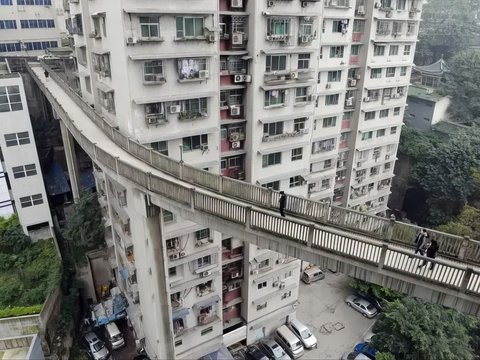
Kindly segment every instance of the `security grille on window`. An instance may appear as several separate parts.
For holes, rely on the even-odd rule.
[[[165,223],[172,222],[174,219],[174,214],[171,212],[167,210],[163,210],[162,215],[163,213],[163,220]],[[168,246],[167,247],[168,249]]]
[[[0,112],[18,111],[23,109],[20,92],[19,86],[4,86],[0,87]]]
[[[207,239],[207,241],[210,237],[210,229],[206,228],[208,229],[203,229],[196,232],[196,237],[197,241],[201,241]]]
[[[281,71],[282,71],[286,70],[287,56],[285,55],[267,55],[266,58],[266,72]]]
[[[289,187],[291,188],[301,186],[305,184],[305,180],[300,176],[293,176],[295,177],[290,177],[289,182]]]
[[[290,35],[289,34],[290,22],[290,18],[269,18],[267,22],[267,36],[271,36],[274,39],[278,37],[282,37]]]
[[[176,37],[179,39],[187,38],[204,37],[204,17],[176,17]]]
[[[145,39],[158,39],[160,34],[159,27],[159,16],[141,16],[139,18],[141,33],[141,37]]]
[[[30,143],[29,135],[28,132],[19,132],[21,133],[5,134],[4,136],[6,143],[6,147],[21,145]]]
[[[201,135],[199,135],[188,137],[184,137],[182,141],[183,143],[183,151],[189,151],[201,149],[206,146],[208,146],[208,136],[205,134]]]
[[[326,140],[318,141],[312,143],[312,154],[315,154],[323,152],[331,151],[335,149],[335,139],[328,139]]]
[[[154,116],[158,116],[165,115],[165,104],[163,103],[151,103],[149,104],[145,104],[145,113],[147,117]]]
[[[396,72],[396,68],[394,67],[387,67],[386,72],[386,77],[394,77]]]
[[[273,136],[283,134],[284,128],[284,122],[276,122],[272,123],[264,124],[263,129],[264,136]]]
[[[305,118],[297,118],[299,119],[294,119],[294,132],[300,132],[305,130],[306,122],[307,119]]]
[[[33,206],[43,204],[43,199],[41,194],[35,194],[37,195],[33,195],[24,197],[20,197],[20,203],[22,208],[30,207]]]
[[[269,91],[265,91],[265,100],[264,105],[265,107],[279,105],[283,105],[285,104],[286,96],[286,90],[271,90]]]
[[[341,80],[341,76],[342,72],[341,70],[338,70],[334,71],[329,71],[328,74],[327,81],[330,82],[340,82]]]
[[[392,31],[393,35],[401,35],[403,30],[403,23],[401,22],[393,22],[393,26]]]
[[[166,242],[166,246],[167,250],[171,250],[178,249],[179,245],[179,239],[177,238],[173,238],[171,239],[167,239]]]
[[[212,259],[211,255],[209,255],[197,259],[196,266],[197,264],[197,269],[207,266],[212,264]]]
[[[208,78],[207,73],[208,67],[207,58],[186,58],[184,59],[179,59],[177,63],[178,73],[180,80],[195,79],[203,79]]]
[[[299,103],[306,102],[307,100],[307,96],[308,88],[306,87],[302,87],[300,88],[296,88],[295,91],[295,103]]]
[[[164,74],[163,61],[161,60],[158,60],[154,61],[148,61],[144,63],[144,68],[143,66],[144,74],[144,82],[146,83],[150,83],[163,82],[165,79]]]
[[[100,99],[100,103],[102,107],[111,113],[115,113],[114,95],[113,91],[109,92],[105,92],[98,89],[98,94]]]
[[[243,96],[244,92],[241,88],[237,90],[230,90],[226,92],[227,96],[226,97],[226,105],[230,106],[239,105],[243,105]]]
[[[302,19],[299,25],[299,36],[305,36],[312,37],[315,35],[314,31],[313,22],[312,20],[308,20]]]
[[[354,33],[358,33],[362,34],[364,33],[365,25],[365,20],[361,20],[355,19],[353,25],[353,31]]]
[[[330,49],[330,58],[343,58],[344,56],[344,46],[331,46]]]
[[[331,94],[333,95],[329,95],[325,96],[325,104],[326,106],[333,105],[337,105],[339,102],[339,94]]]
[[[337,118],[335,117],[328,117],[323,119],[323,128],[335,127],[336,126],[336,122]]]
[[[179,120],[189,119],[193,119],[199,117],[203,117],[208,115],[208,109],[207,105],[208,103],[207,98],[200,98],[196,99],[191,99],[183,100],[179,102],[181,109],[179,116]]]
[[[266,167],[279,164],[281,163],[281,152],[276,152],[278,153],[275,153],[263,155],[262,160],[262,167]]]
[[[295,148],[297,149],[292,149],[291,154],[291,161],[294,161],[301,160],[303,156],[303,148]]]
[[[246,70],[247,66],[245,60],[244,60],[239,56],[229,56],[227,62],[227,70],[228,70],[230,74],[242,74],[246,73]]]
[[[310,54],[308,53],[306,54],[298,54],[298,69],[300,70],[309,68],[310,58]]]
[[[35,163],[22,166],[12,167],[12,172],[14,176],[14,178],[22,178],[28,176],[33,176],[37,174]]]
[[[93,54],[94,71],[102,75],[103,76],[110,76],[110,67],[109,54],[97,54]]]
[[[390,29],[390,22],[386,21],[378,21],[377,24],[377,28],[376,33],[379,35],[389,35],[391,30]]]
[[[382,69],[380,68],[373,68],[375,69],[371,69],[371,74],[370,78],[373,79],[378,79],[382,77]]]

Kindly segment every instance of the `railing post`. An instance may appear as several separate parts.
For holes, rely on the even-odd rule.
[[[195,210],[196,191],[195,188],[191,188],[190,191],[190,206],[192,211]]]
[[[322,211],[323,209],[322,220],[320,220],[326,224],[328,223],[328,221],[330,210],[330,206],[331,205],[323,203],[325,204],[322,204]]]
[[[473,269],[472,268],[468,266],[466,270],[460,286],[460,292],[465,293],[467,290],[468,284],[470,280],[473,273]]]
[[[153,164],[153,151],[150,147],[149,154],[149,163],[150,165]]]
[[[390,242],[392,239],[393,235],[393,231],[395,224],[396,219],[395,215],[392,214],[389,219],[389,222],[385,230],[384,240]]]
[[[179,178],[183,180],[183,161],[180,161],[179,164]]]
[[[458,259],[461,260],[465,260],[466,254],[467,256],[467,251],[469,247],[470,241],[470,237],[468,236],[464,236],[464,238],[461,244],[458,255]]]
[[[389,246],[387,245],[389,244],[383,244],[382,247],[379,261],[378,266],[378,270],[383,269],[385,263],[387,251]]]
[[[252,228],[251,227],[251,213],[252,207],[250,206],[246,206],[248,207],[244,207],[245,211],[245,227],[248,229]]]
[[[219,179],[218,186],[218,191],[221,193],[223,193],[223,181],[224,177],[223,176],[219,176],[218,179]]]
[[[118,165],[119,157],[115,157],[115,161],[116,173],[119,174],[119,169]]]
[[[274,191],[270,188],[269,187],[270,195],[270,207],[275,207],[274,200]]]
[[[307,242],[307,246],[311,248],[313,244],[313,239],[314,235],[315,225],[314,224],[310,224],[308,228]]]

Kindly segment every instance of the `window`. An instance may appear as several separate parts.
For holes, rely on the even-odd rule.
[[[37,195],[33,195],[24,197],[20,197],[20,203],[22,208],[30,207],[33,206],[43,204],[43,201],[42,194],[35,194]]]
[[[174,346],[177,347],[182,345],[183,344],[183,340],[177,340],[176,339],[175,344]]]
[[[150,145],[152,148],[152,149],[157,151],[161,154],[168,156],[168,143],[165,141],[155,141],[157,142],[150,143]]]
[[[12,0],[1,0],[0,3],[0,5],[13,5],[12,2]],[[26,0],[18,0],[18,2],[19,6],[21,2]]]
[[[174,214],[171,212],[167,210],[163,210],[162,215],[163,215],[163,219],[164,223],[171,222],[174,220]],[[168,247],[168,239],[167,241],[167,249]]]
[[[306,120],[306,118],[297,118],[299,119],[294,119],[294,132],[300,132],[305,130]]]
[[[344,46],[334,46],[330,47],[330,58],[343,58],[344,56]]]
[[[56,41],[37,41],[35,42],[24,42],[24,45],[28,51],[37,50],[45,50],[50,48],[54,48],[58,47],[58,42]]]
[[[399,10],[405,10],[406,8],[406,0],[397,0],[396,3],[396,9]]]
[[[395,152],[396,148],[396,145],[394,144],[389,144],[391,145],[387,145],[387,153],[390,153]]]
[[[385,129],[379,129],[381,130],[377,130],[377,138],[380,137],[386,136],[385,135]]]
[[[327,81],[330,82],[340,82],[341,80],[341,76],[342,72],[341,70],[338,70],[334,71],[329,71],[328,74]]]
[[[285,55],[267,55],[266,58],[266,67],[265,71],[268,72],[278,71],[282,71],[286,70],[286,66],[287,56]]]
[[[178,59],[177,63],[178,75],[180,80],[200,79],[200,75],[202,71],[208,70],[208,62],[206,58],[184,58],[182,59]]]
[[[176,17],[176,36],[178,39],[200,37],[204,37],[204,17]]]
[[[158,82],[164,80],[164,76],[163,61],[161,60],[157,60],[155,61],[150,61],[144,62],[143,72],[144,74],[144,82],[149,83],[154,82]]]
[[[371,74],[370,78],[373,79],[378,79],[382,77],[382,69],[380,68],[373,68],[375,69],[371,69]]]
[[[273,182],[267,183],[262,185],[262,187],[269,189],[276,190],[277,192],[280,188],[280,181],[275,181]]]
[[[415,23],[408,23],[407,28],[407,35],[414,35],[415,33],[416,27]]]
[[[312,143],[312,154],[316,154],[318,153],[331,151],[335,149],[335,139],[333,138],[329,139],[315,142]]]
[[[308,54],[298,54],[298,69],[308,69],[309,67],[310,58],[310,54],[306,53]]]
[[[92,92],[91,84],[91,80],[90,76],[86,76],[85,79],[85,87],[87,92],[91,94]]]
[[[0,112],[18,111],[23,109],[20,92],[19,86],[4,86],[0,87]]]
[[[390,131],[390,134],[396,134],[397,132],[397,127],[392,127]]]
[[[261,310],[267,307],[267,302],[265,302],[261,304],[256,305],[258,306],[256,307],[257,311]]]
[[[203,330],[201,330],[201,336],[203,336],[213,331],[213,327],[209,327]]]
[[[368,111],[370,112],[365,112],[365,121],[372,120],[374,120],[376,116],[376,112],[374,111]]]
[[[362,133],[362,141],[372,139],[373,135],[373,131],[368,131],[370,132],[366,132]]]
[[[379,114],[379,118],[385,118],[389,116],[389,109],[382,109],[384,110],[380,110]]]
[[[17,28],[16,21],[14,20],[0,20],[0,29],[15,29]],[[23,22],[27,22],[28,25],[28,20],[20,20],[22,28],[23,28]]]
[[[288,18],[269,18],[267,22],[267,36],[274,36],[272,37],[279,36],[285,36],[289,35],[290,19]]]
[[[389,54],[390,56],[394,56],[398,55],[399,50],[399,46],[397,45],[390,45],[389,52]]]
[[[347,31],[349,20],[347,19],[343,19],[345,20],[333,20],[332,23],[332,32],[335,33],[343,33]]]
[[[303,156],[303,148],[295,148],[297,149],[292,149],[291,154],[291,161],[294,161],[301,160]]]
[[[20,5],[52,5],[52,4],[51,0],[17,0],[17,4]],[[10,0],[2,0],[2,5],[8,2],[10,6],[12,3],[12,1]]]
[[[265,107],[274,106],[285,105],[286,97],[286,91],[284,90],[272,90],[268,91],[265,91],[265,98],[264,105]]]
[[[200,258],[197,259],[197,269],[207,266],[211,264],[211,255],[207,255],[209,256],[204,256]]]
[[[271,136],[283,134],[284,124],[284,122],[280,121],[282,122],[276,122],[272,123],[264,124],[263,129],[264,136],[266,135]]]
[[[177,269],[176,267],[172,267],[170,268],[169,269],[169,276],[172,277],[177,275]]]
[[[396,72],[396,68],[394,67],[387,67],[386,72],[386,77],[394,77]]]
[[[360,45],[351,45],[351,48],[350,55],[359,55],[360,49]]]
[[[400,76],[406,76],[407,74],[407,67],[405,66],[401,67],[400,68]]]
[[[394,110],[393,115],[396,116],[400,114],[400,107],[395,107]]]
[[[313,21],[308,21],[304,19],[300,21],[299,28],[299,36],[308,36],[313,37],[315,34],[313,28]]]
[[[55,27],[55,23],[53,19],[32,19],[28,20],[20,20],[20,24],[21,28],[53,28]],[[16,25],[15,23],[15,27],[16,29]],[[0,28],[2,28],[1,25]]]
[[[396,36],[401,35],[403,30],[403,23],[401,22],[393,22],[393,26],[392,31],[393,35]]]
[[[379,99],[380,94],[380,90],[368,90],[367,92],[367,96],[370,100],[371,101],[375,101]]]
[[[376,33],[379,35],[386,35],[390,34],[390,23],[387,21],[378,21],[377,24],[377,28]]]
[[[278,153],[274,153],[263,155],[262,160],[262,167],[266,167],[276,165],[281,163],[281,152],[276,152]]]
[[[295,103],[298,103],[307,102],[307,96],[308,88],[306,87],[295,88]]]
[[[381,45],[375,45],[374,48],[374,56],[384,56],[385,54],[385,46]]]
[[[14,176],[14,178],[22,178],[28,176],[33,176],[37,174],[36,168],[35,164],[27,164],[29,165],[13,167],[12,172]]]
[[[167,239],[166,242],[166,246],[167,250],[179,249],[178,248],[180,244],[178,238],[173,238],[171,239]],[[165,211],[164,209],[163,211]]]
[[[323,128],[335,127],[336,125],[336,123],[337,117],[328,117],[323,119]]]
[[[197,241],[204,239],[206,239],[210,238],[210,229],[208,228],[204,229],[201,230],[197,231],[196,232],[196,237]]]
[[[405,45],[404,48],[403,55],[408,56],[406,55],[410,55],[411,49],[411,45]]]
[[[159,38],[159,16],[140,16],[139,18],[141,33],[141,37],[145,39],[155,38]]]
[[[259,290],[267,287],[267,283],[265,280],[264,282],[258,283],[257,288]]]
[[[295,177],[290,177],[289,182],[289,187],[291,188],[301,186],[305,184],[305,180],[300,176],[293,176]]]
[[[179,116],[179,120],[191,119],[208,116],[208,102],[207,98],[197,98],[195,99],[191,99],[183,100],[179,102],[181,109]]]
[[[207,134],[202,134],[204,135],[198,135],[194,136],[186,137],[183,138],[183,151],[189,151],[201,149],[203,147],[208,146],[208,138]]]
[[[330,179],[323,179],[321,182],[321,190],[324,190],[330,188]]]
[[[110,74],[110,69],[109,54],[97,54],[93,53],[92,60],[93,58],[94,67],[94,71],[98,73],[102,74],[102,76],[109,76]]]
[[[323,169],[328,169],[332,167],[332,159],[328,159],[324,161],[323,164]]]
[[[19,133],[5,134],[4,136],[6,143],[6,147],[21,145],[30,143],[29,135],[28,132],[21,132]]]
[[[326,95],[325,98],[325,104],[326,106],[333,105],[337,105],[339,102],[339,94],[333,94],[331,95]]]
[[[16,43],[0,43],[0,52],[17,52],[21,51],[20,43],[18,42],[14,42]]]

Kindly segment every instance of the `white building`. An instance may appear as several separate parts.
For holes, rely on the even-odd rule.
[[[71,2],[68,10],[75,45],[82,96],[125,134],[169,156],[197,167],[274,189],[375,213],[385,212],[393,170],[419,22],[421,1],[391,0],[375,1],[333,0],[322,1],[184,0],[154,4],[145,0]],[[294,316],[300,267],[298,262],[255,247],[180,218],[164,210],[157,214],[155,209],[138,204],[132,190],[124,187],[97,169],[96,178],[106,226],[111,264],[120,286],[126,293],[131,304],[128,311],[138,339],[142,338],[151,357],[198,358],[224,344],[245,340],[249,343],[269,334],[277,326]],[[146,223],[140,215],[151,214]]]
[[[58,0],[3,0],[0,4],[0,55],[5,56],[37,56],[45,53],[46,49],[60,47],[60,32],[65,30],[65,25],[61,8],[55,5],[55,1],[62,3]]]
[[[2,167],[8,179],[6,183],[8,187],[12,204],[18,216],[24,232],[28,235],[43,229],[51,236],[50,230],[53,225],[44,184],[29,113],[22,78],[17,74],[2,74],[0,78],[0,117],[1,124],[0,131],[0,146],[2,157]]]

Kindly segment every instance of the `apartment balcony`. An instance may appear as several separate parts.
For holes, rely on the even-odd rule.
[[[272,142],[290,138],[300,137],[305,135],[308,134],[308,129],[304,129],[297,131],[287,132],[282,134],[274,135],[263,135],[262,140],[262,142]]]
[[[220,12],[232,12],[236,11],[241,12],[245,10],[247,4],[247,0],[220,0],[219,2]]]
[[[222,274],[224,281],[225,279],[230,280],[241,279],[243,276],[243,271],[241,267],[242,263],[238,266],[232,266],[225,268],[227,269],[222,270]],[[231,265],[236,265],[239,263],[235,263]],[[237,259],[240,260],[242,259]]]
[[[223,248],[222,251],[222,263],[223,263],[230,260],[237,261],[243,259],[243,247],[238,247],[233,249]]]
[[[362,35],[364,34],[357,32],[353,32],[352,35],[352,42],[355,43],[360,43],[362,40]]]
[[[341,127],[342,130],[347,130],[351,129],[351,120],[342,120]]]
[[[241,308],[240,304],[235,304],[224,308],[223,313],[223,317],[224,327],[227,326],[232,326],[235,319],[239,319],[241,323]]]
[[[315,79],[315,73],[313,69],[297,69],[290,71],[285,70],[283,71],[277,71],[264,74],[264,85],[279,85],[291,83],[307,81]]]
[[[202,315],[198,316],[197,321],[198,321],[198,325],[202,326],[203,325],[207,325],[214,322],[219,320],[219,317],[215,314],[213,315]]]
[[[244,105],[228,105],[224,104],[226,105],[221,105],[220,110],[220,119],[223,120],[240,120],[244,118]]]
[[[356,100],[356,98],[354,97],[350,97],[345,100],[344,107],[345,110],[351,110],[355,108]]]
[[[171,299],[171,305],[173,310],[179,309],[180,308],[183,306],[183,302],[182,299]]]
[[[359,60],[361,58],[357,55],[350,55],[349,61],[349,65],[357,65],[359,64]]]
[[[348,148],[348,140],[341,140],[339,144],[339,149],[344,149]]]

